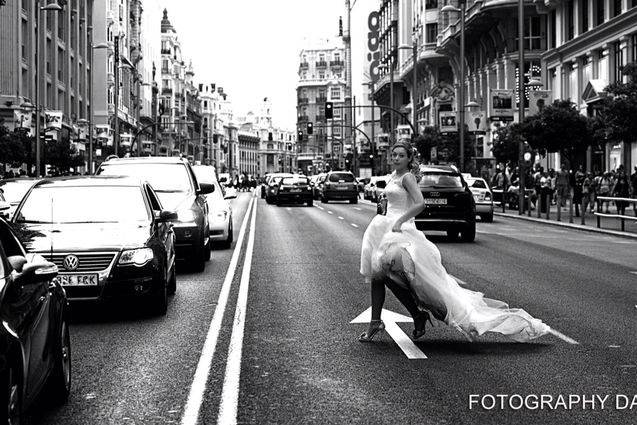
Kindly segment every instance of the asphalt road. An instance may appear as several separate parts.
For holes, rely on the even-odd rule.
[[[338,203],[276,207],[256,198],[255,226],[246,215],[252,194],[242,193],[233,201],[235,241],[231,250],[216,250],[203,273],[179,273],[177,294],[171,300],[167,317],[145,317],[136,306],[75,307],[72,327],[73,385],[70,401],[63,407],[38,409],[31,421],[36,424],[117,424],[192,423],[192,407],[200,423],[399,423],[494,423],[637,423],[637,399],[631,411],[630,404],[637,391],[637,242],[497,217],[495,223],[479,223],[476,243],[449,242],[442,233],[426,233],[439,248],[447,270],[470,288],[524,309],[580,344],[573,345],[551,335],[528,344],[513,343],[498,335],[486,335],[471,343],[456,331],[438,322],[416,346],[427,358],[410,361],[387,332],[376,342],[364,345],[356,340],[366,325],[349,323],[369,307],[369,290],[358,273],[361,237],[376,211],[374,205]],[[228,281],[227,305],[224,301],[224,280],[244,222],[246,229],[236,269]],[[215,347],[210,353],[209,326],[221,317]],[[388,291],[385,309],[408,315]],[[533,399],[551,395],[554,401],[534,410]],[[527,398],[527,407],[518,408],[518,395]],[[561,394],[572,403],[570,407],[557,403]],[[400,323],[405,334],[411,334],[411,323]],[[489,408],[495,395],[503,395],[494,408]],[[595,401],[577,404],[576,395]],[[204,346],[210,362],[201,360]]]

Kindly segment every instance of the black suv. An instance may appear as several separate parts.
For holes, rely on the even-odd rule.
[[[187,260],[196,271],[202,271],[211,254],[211,246],[209,240],[209,224],[208,217],[209,207],[204,195],[211,193],[214,189],[213,185],[198,182],[190,164],[186,159],[175,157],[138,157],[134,158],[116,158],[105,161],[99,167],[95,174],[102,175],[117,175],[135,177],[149,182],[159,197],[163,207],[168,210],[176,211],[179,219],[172,221],[176,238],[176,253],[178,259]]]
[[[313,206],[313,197],[309,179],[303,175],[295,175],[291,177],[283,177],[279,182],[277,194],[275,200],[276,204],[279,205],[285,203],[307,203],[308,206]]]
[[[331,200],[349,200],[350,203],[355,204],[358,202],[358,187],[354,176],[351,172],[343,171],[333,171],[328,173],[320,184],[320,198],[322,203],[327,203]]]
[[[476,209],[474,199],[471,191],[459,172],[454,167],[446,166],[429,165],[421,168],[422,177],[419,182],[419,186],[425,201],[426,208],[415,217],[416,227],[420,230],[446,230],[449,238],[456,239],[460,233],[462,241],[469,242],[474,241],[476,228]]]

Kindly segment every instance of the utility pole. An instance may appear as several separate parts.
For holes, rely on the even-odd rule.
[[[118,112],[119,106],[119,84],[120,86],[119,78],[120,80],[119,71],[119,64],[120,60],[119,55],[119,46],[120,36],[121,35],[117,34],[114,39],[114,77],[115,81],[114,96],[114,133],[113,138],[114,154],[118,156],[119,140],[119,116]]]
[[[525,96],[524,89],[524,71],[525,67],[524,50],[524,4],[523,0],[518,0],[518,34],[519,40],[518,49],[519,53],[518,78],[518,95],[519,101],[518,108],[518,121],[521,126],[524,119],[525,106],[524,101]],[[524,142],[521,138],[518,143],[519,155],[518,154],[519,182],[519,215],[524,215],[525,184],[524,159]]]

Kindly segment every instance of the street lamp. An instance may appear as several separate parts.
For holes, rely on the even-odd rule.
[[[478,166],[477,157],[478,159],[477,144],[477,133],[478,129],[476,124],[476,131],[473,132],[474,138],[474,148],[473,146],[474,154],[474,167],[476,174],[477,176],[478,174],[478,169],[477,164]],[[480,106],[477,102],[473,101],[471,101],[464,105],[465,110],[466,109],[471,110]],[[479,123],[480,118],[475,118],[477,119]]]
[[[413,67],[412,94],[412,119],[413,127],[417,129],[417,101],[418,97],[417,92],[417,75],[418,49],[416,32],[414,31],[412,34],[412,46],[406,45],[402,45],[397,48],[400,49],[412,49]],[[415,138],[418,134],[414,134],[413,137]]]
[[[381,64],[376,68],[381,69],[388,71],[390,75],[390,109],[394,110],[394,87],[393,89],[394,83],[394,66],[393,53],[389,58],[390,64]],[[390,141],[392,145],[394,141],[393,135],[394,133],[394,116],[393,111],[390,111]]]
[[[464,109],[465,95],[464,91],[465,75],[465,62],[464,58],[465,54],[465,26],[466,4],[466,0],[460,0],[460,9],[457,8],[451,5],[445,5],[440,11],[444,13],[456,12],[460,12],[461,27],[460,32],[460,51],[459,56],[460,74],[458,96],[458,102],[457,100],[458,109],[462,108]],[[464,170],[464,124],[465,126],[464,110],[458,111],[459,117],[458,116],[459,126],[460,154],[459,168],[461,172]]]
[[[93,93],[93,75],[95,71],[94,66],[94,50],[108,49],[109,45],[106,43],[100,43],[93,45],[92,26],[88,27],[90,38],[90,78],[88,84],[89,113],[88,115],[89,149],[89,173],[93,174],[94,159],[93,157],[94,147],[93,128],[94,116]]]
[[[35,55],[36,59],[35,74],[35,97],[36,125],[36,176],[40,178],[41,172],[41,131],[40,127],[41,109],[39,95],[40,78],[41,74],[40,45],[39,31],[41,26],[41,11],[47,11],[58,12],[62,10],[62,7],[56,2],[48,4],[42,7],[38,6],[40,0],[36,0],[36,32]]]

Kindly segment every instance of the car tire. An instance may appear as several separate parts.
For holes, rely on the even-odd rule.
[[[325,197],[321,197],[321,203],[327,204],[330,201]]]
[[[480,216],[482,221],[482,222],[486,222],[489,223],[493,222],[493,213],[487,213],[489,214],[484,214]]]
[[[461,233],[461,238],[463,242],[472,242],[475,240],[476,230],[476,226],[475,222],[473,222],[463,229]]]
[[[225,240],[223,244],[225,248],[230,248],[232,244],[233,240],[233,225],[231,220],[230,223],[228,232],[228,236],[226,240]]]
[[[194,272],[200,272],[204,270],[206,261],[205,258],[205,247],[199,242],[196,247],[194,247],[193,259],[191,260],[190,264]]]
[[[357,204],[358,202],[358,198],[352,198],[354,199],[350,199],[350,204]]]
[[[10,365],[6,371],[6,377],[2,380],[5,385],[2,389],[2,400],[6,403],[5,407],[0,410],[0,423],[5,424],[22,424],[22,399],[23,387],[20,378],[21,375],[20,370],[21,368],[15,365]]]
[[[168,295],[174,295],[176,292],[177,287],[176,268],[176,263],[173,263],[173,266],[170,275],[168,279],[168,284],[167,291]]]
[[[447,232],[446,231],[449,240],[453,241],[457,240],[459,232],[455,229],[448,229]]]
[[[161,279],[159,286],[154,294],[151,295],[149,308],[151,313],[159,316],[163,316],[167,313],[168,297],[168,283],[165,279]]]
[[[272,204],[272,202],[271,198],[270,198],[266,196],[266,197],[265,199],[267,204]]]
[[[70,393],[71,383],[71,348],[70,341],[69,326],[66,318],[63,313],[62,321],[60,328],[60,342],[56,343],[54,355],[54,364],[52,372],[47,383],[48,389],[48,397],[57,405],[61,405],[66,402]]]
[[[208,237],[207,243],[204,249],[204,261],[206,262],[210,261],[212,250],[212,244],[209,238]],[[209,230],[205,233],[208,234],[210,233]]]

